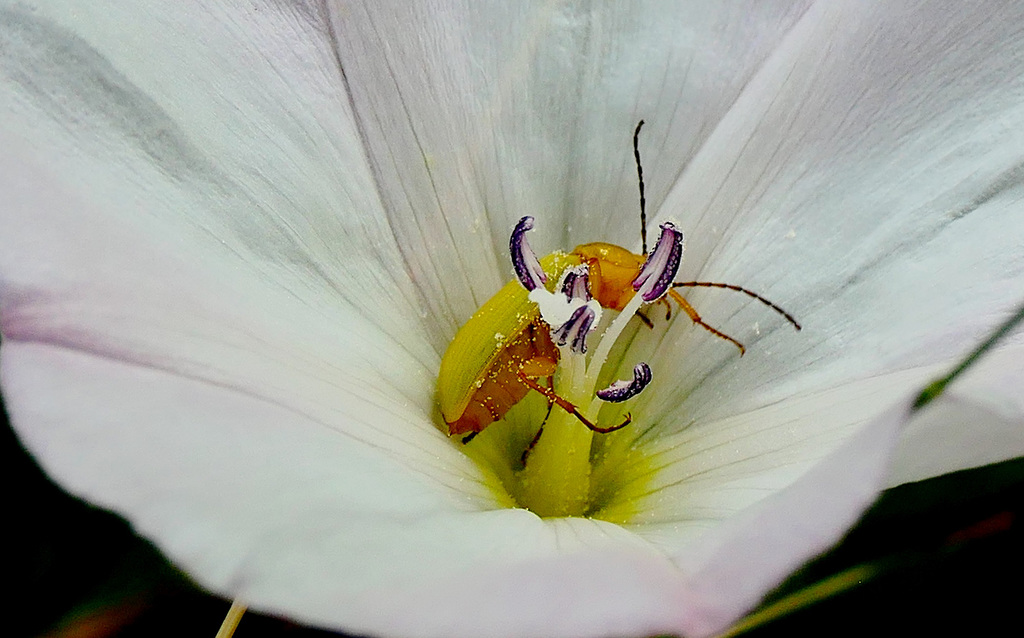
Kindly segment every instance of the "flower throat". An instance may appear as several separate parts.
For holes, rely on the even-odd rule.
[[[665,303],[669,319],[673,299],[693,322],[745,352],[742,343],[707,324],[676,289],[684,287],[718,287],[742,292],[780,313],[799,330],[800,326],[790,315],[765,298],[739,286],[710,282],[674,282],[685,250],[683,234],[671,221],[661,224],[661,234],[653,250],[647,251],[645,198],[638,143],[642,120],[633,133],[633,147],[640,187],[642,256],[612,244],[598,243],[580,245],[570,253],[555,253],[539,260],[530,247],[526,234],[534,227],[534,217],[522,217],[512,231],[508,247],[516,278],[479,309],[457,334],[443,357],[438,382],[439,402],[449,435],[460,435],[465,451],[497,480],[506,505],[524,507],[541,516],[592,516],[623,521],[628,515],[630,497],[621,487],[631,482],[608,471],[633,454],[627,438],[611,435],[633,422],[625,405],[648,387],[654,377],[649,365],[641,360],[632,367],[632,378],[600,383],[604,369],[618,370],[620,361],[609,358],[634,315],[653,329],[653,324],[640,310],[646,304]],[[599,335],[595,334],[607,309],[617,313]],[[595,435],[609,438],[595,446]],[[630,462],[629,467],[642,468],[647,464]]]

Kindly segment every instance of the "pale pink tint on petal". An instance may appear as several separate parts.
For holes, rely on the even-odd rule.
[[[762,596],[805,562],[836,544],[882,490],[895,484],[901,479],[928,478],[935,475],[921,472],[922,466],[937,472],[968,468],[1024,455],[1024,411],[1019,410],[1020,395],[1003,394],[1003,401],[994,402],[992,388],[1017,386],[1024,377],[1024,359],[1019,345],[1004,348],[980,360],[963,379],[922,409],[912,413],[915,392],[898,401],[786,487],[724,521],[711,532],[673,554],[700,611],[687,619],[682,633],[701,637],[719,632],[755,606]],[[930,374],[929,380],[942,375],[949,369]],[[1005,408],[1016,402],[1016,407],[1001,410],[993,406],[998,403]],[[925,449],[928,444],[936,444],[935,449]],[[645,536],[639,527],[633,530]]]
[[[909,398],[887,410],[790,486],[726,521],[711,534],[679,554],[676,561],[690,584],[690,589],[701,601],[683,629],[686,635],[707,636],[721,631],[756,605],[763,595],[803,563],[836,543],[875,499],[883,487],[893,448],[909,416],[910,404]]]
[[[111,207],[94,201],[103,197],[71,179],[62,182],[59,159],[44,163],[13,136],[1,136],[8,152],[0,156],[0,217],[4,223],[5,250],[1,251],[4,347],[20,343],[43,343],[209,382],[283,405],[359,438],[377,440],[383,447],[429,464],[441,454],[475,475],[472,464],[450,446],[432,422],[435,361],[421,349],[422,362],[405,347],[406,339],[391,337],[356,309],[329,297],[320,308],[313,305],[320,297],[284,287],[260,267],[214,239],[188,242],[191,226],[150,198]],[[15,428],[33,427],[32,423],[15,421]]]
[[[516,635],[554,621],[550,615],[525,611],[513,592],[488,606],[519,617],[515,624],[466,606],[463,587],[485,596],[510,578],[520,579],[553,559],[571,565],[576,557],[633,554],[669,573],[666,561],[643,540],[611,523],[578,519],[543,521],[525,510],[496,507],[472,475],[458,476],[458,464],[414,462],[381,448],[372,436],[363,441],[290,409],[253,396],[164,372],[46,345],[4,342],[1,373],[12,421],[35,425],[23,431],[24,440],[56,479],[97,504],[128,513],[138,532],[158,539],[162,550],[206,587],[226,596],[243,598],[253,607],[322,626],[414,636]],[[533,595],[562,600],[570,607],[589,610],[593,591],[568,587],[570,579],[534,581]],[[601,594],[610,600],[622,560],[591,564],[591,559],[569,570],[602,573]],[[624,617],[637,604],[649,609],[651,601],[635,593],[621,609],[594,610],[589,632],[604,618]],[[391,614],[395,599],[413,592],[415,599],[438,601],[427,613],[419,604]]]

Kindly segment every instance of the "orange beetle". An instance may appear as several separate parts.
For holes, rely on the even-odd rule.
[[[550,327],[542,320],[537,306],[528,299],[527,290],[515,279],[504,287],[475,313],[458,332],[443,357],[438,380],[439,403],[450,435],[480,432],[491,423],[501,418],[532,389],[523,379],[536,379],[553,376],[561,356],[550,335]],[[556,253],[542,260],[550,270],[559,274],[571,262],[565,255]]]
[[[546,396],[549,402],[573,414],[585,425],[596,432],[605,433],[624,427],[630,420],[608,427],[599,427],[583,416],[574,404],[554,393],[550,381],[559,365],[560,353],[551,336],[551,327],[542,318],[537,305],[529,299],[526,286],[531,275],[521,271],[522,265],[516,262],[516,237],[532,227],[532,218],[523,218],[511,237],[513,260],[519,278],[508,283],[476,312],[457,333],[442,359],[438,380],[439,405],[450,435],[467,434],[466,442],[493,422],[499,420],[532,389]],[[634,148],[640,188],[641,232],[644,254],[639,255],[616,245],[599,242],[579,245],[570,253],[554,253],[538,261],[534,268],[532,286],[544,285],[549,291],[567,269],[581,265],[587,266],[589,294],[604,308],[621,312],[637,293],[634,285],[648,260],[644,190],[638,150],[638,137],[643,120],[634,131]],[[782,315],[800,331],[800,326],[793,317],[772,302],[742,287],[724,283],[689,281],[671,283],[666,294],[676,301],[692,321],[719,337],[734,343],[743,355],[745,348],[740,342],[705,323],[697,312],[675,289],[681,287],[716,287],[739,291],[765,304]],[[666,302],[669,317],[672,307],[664,296],[656,302]],[[547,378],[549,387],[540,385],[539,380]],[[643,320],[653,326],[647,318],[638,313]],[[641,373],[637,370],[637,383]]]

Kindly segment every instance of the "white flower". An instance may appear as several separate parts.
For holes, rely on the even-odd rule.
[[[73,492],[122,513],[202,584],[263,609],[354,632],[406,636],[585,636],[713,633],[741,615],[792,569],[836,540],[881,487],[1022,454],[1024,345],[1012,339],[911,422],[890,462],[913,392],[994,327],[1023,296],[1024,6],[837,2],[680,7],[680,3],[613,3],[599,10],[555,3],[205,2],[48,2],[0,4],[0,378],[14,427],[47,470]],[[652,225],[671,218],[688,234],[683,276],[733,282],[769,293],[805,323],[801,335],[768,322],[761,308],[713,290],[690,295],[703,314],[747,341],[748,355],[681,322],[645,342],[655,379],[633,410],[640,452],[660,467],[624,525],[586,518],[543,520],[496,497],[484,472],[439,431],[433,396],[439,358],[459,325],[511,275],[503,247],[514,221],[529,213],[560,233],[534,233],[539,253],[599,239],[639,249],[630,133],[640,117],[647,121],[643,149]]]

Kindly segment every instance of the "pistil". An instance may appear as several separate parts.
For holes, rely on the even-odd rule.
[[[527,457],[526,465],[520,475],[523,491],[520,497],[521,503],[539,516],[548,517],[579,516],[585,512],[589,503],[591,466],[590,457],[593,432],[581,424],[572,414],[556,408],[550,411],[541,435]],[[585,355],[563,356],[559,377],[556,382],[556,391],[576,405],[586,405],[587,394],[585,388],[586,368]]]
[[[583,265],[567,270],[553,293],[549,292],[529,267],[531,254],[524,233],[532,227],[532,218],[524,218],[517,226],[509,243],[519,279],[530,292],[530,299],[538,304],[542,318],[552,327],[551,335],[560,352],[559,368],[554,379],[547,417],[524,457],[525,467],[520,473],[520,504],[543,517],[580,516],[588,511],[591,488],[591,446],[595,432],[609,432],[628,423],[629,417],[619,425],[601,426],[596,423],[602,401],[621,402],[634,397],[650,383],[652,376],[649,366],[642,362],[635,366],[632,380],[615,381],[608,388],[597,389],[597,380],[615,343],[642,304],[655,301],[669,290],[682,256],[682,234],[669,223],[662,225],[662,235],[632,285],[636,293],[598,339],[588,362],[587,343],[600,320],[601,306],[591,298],[587,267]],[[554,400],[555,395],[575,406],[576,410],[560,409],[564,405]]]

